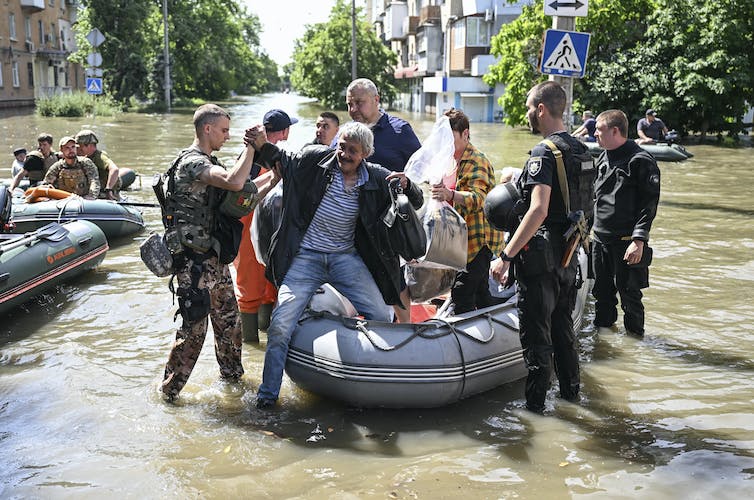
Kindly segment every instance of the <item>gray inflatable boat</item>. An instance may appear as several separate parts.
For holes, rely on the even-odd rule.
[[[455,316],[431,319],[422,323],[403,324],[366,321],[350,316],[356,311],[332,289],[313,299],[309,312],[300,322],[291,340],[286,368],[289,377],[299,386],[314,393],[360,407],[412,407],[419,408],[443,406],[527,376],[519,336],[515,294],[502,304]],[[574,327],[580,330],[584,308],[591,284],[586,280],[579,290],[573,315]],[[586,278],[587,256],[580,250],[579,259],[582,277]]]

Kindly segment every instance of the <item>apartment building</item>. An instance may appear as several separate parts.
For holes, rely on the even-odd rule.
[[[77,50],[72,26],[76,21],[79,0],[0,0],[0,107],[11,107],[32,106],[37,98],[69,92],[74,89],[83,89],[85,85],[83,67],[68,61],[68,56]]]
[[[520,15],[522,7],[530,1],[524,0],[511,4],[504,0],[367,0],[367,15],[379,38],[399,56],[394,75],[403,90],[395,104],[396,108],[439,116],[450,107],[461,108],[475,122],[490,122],[501,119],[503,111],[497,101],[505,89],[501,84],[490,88],[481,78],[496,59],[490,53],[490,38],[498,32],[503,24],[513,21]]]

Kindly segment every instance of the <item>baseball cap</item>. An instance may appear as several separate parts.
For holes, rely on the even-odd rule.
[[[79,144],[97,144],[98,140],[95,134],[92,130],[87,129],[83,129],[77,133],[75,137],[75,141]]]
[[[74,137],[68,136],[64,136],[66,137],[61,138],[59,142],[59,147],[62,147],[69,142],[76,142],[76,140]]]
[[[273,132],[285,130],[285,129],[298,122],[298,119],[292,118],[286,113],[279,109],[274,109],[269,111],[264,115],[263,124],[266,130]]]
[[[646,110],[645,116],[648,115],[656,116],[656,112],[652,109],[651,108]]]
[[[16,156],[22,153],[26,153],[27,152],[26,148],[20,147],[22,148],[18,148],[14,149],[13,154],[15,156]]]

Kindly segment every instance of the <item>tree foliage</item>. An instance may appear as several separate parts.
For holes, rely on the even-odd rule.
[[[168,22],[172,92],[175,97],[209,99],[224,99],[233,91],[244,93],[256,93],[279,87],[277,66],[259,46],[259,35],[261,25],[257,16],[246,12],[236,0],[168,0]],[[98,49],[102,54],[106,87],[118,101],[124,102],[132,98],[161,100],[164,94],[163,21],[161,0],[132,0],[128,2],[113,2],[109,0],[84,0],[84,9],[78,29],[79,42],[91,27],[96,27],[106,35],[106,41]],[[79,46],[86,51],[91,49],[86,42]]]
[[[681,131],[714,132],[737,132],[742,128],[741,119],[748,105],[754,104],[754,1],[744,0],[590,0],[588,17],[577,19],[576,30],[592,33],[590,44],[586,76],[574,84],[574,109],[578,111],[589,108],[598,111],[610,108],[624,109],[633,123],[643,115],[645,109],[654,107],[668,125]],[[515,21],[506,26],[492,39],[492,53],[502,57],[484,78],[488,84],[504,83],[507,87],[502,103],[506,113],[506,123],[516,125],[525,123],[524,101],[527,88],[545,78],[536,71],[543,31],[551,24],[550,18],[543,15],[542,0],[538,0]]]
[[[293,56],[294,65],[291,75],[291,83],[299,93],[317,99],[326,106],[332,108],[344,108],[343,92],[351,80],[351,5],[343,0],[337,0],[327,22],[307,26],[305,33],[301,39],[296,41]],[[389,101],[395,96],[393,68],[397,57],[378,39],[368,23],[359,19],[356,24],[357,60],[357,76],[369,78],[379,87],[382,100]]]

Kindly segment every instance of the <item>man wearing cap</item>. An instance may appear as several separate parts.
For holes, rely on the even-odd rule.
[[[71,192],[87,199],[97,199],[100,191],[100,182],[96,167],[90,159],[82,156],[77,156],[76,141],[73,137],[67,136],[60,140],[59,147],[63,157],[52,165],[45,176],[43,183],[52,185],[56,188]]]
[[[664,123],[658,118],[656,118],[656,112],[652,109],[646,109],[645,118],[640,119],[637,125],[637,130],[638,138],[636,141],[637,144],[653,144],[664,139],[668,132],[668,130]]]
[[[97,169],[100,183],[102,187],[99,197],[104,199],[119,200],[120,198],[119,194],[122,184],[119,175],[119,170],[117,166],[104,151],[98,150],[98,140],[94,132],[88,129],[85,129],[78,132],[75,137],[78,155],[87,157],[94,163]]]
[[[241,218],[243,225],[243,231],[238,254],[233,263],[236,269],[236,292],[241,318],[243,337],[245,342],[259,343],[259,329],[266,330],[269,324],[272,309],[277,297],[277,290],[273,284],[265,278],[265,267],[257,261],[255,251],[251,240],[250,229],[253,218],[253,212]],[[298,122],[297,118],[292,118],[285,112],[279,109],[273,109],[264,114],[263,121],[268,143],[277,144],[288,139],[290,126]],[[251,178],[265,173],[268,169],[260,168],[252,168]]]
[[[27,150],[24,148],[16,148],[13,152],[14,159],[12,165],[11,171],[13,178],[23,169],[23,165],[26,158]]]

